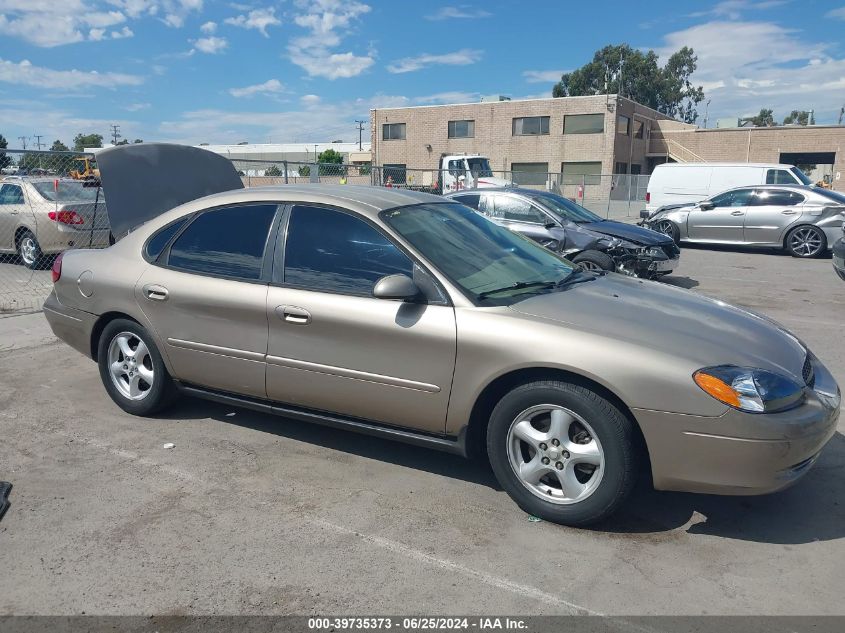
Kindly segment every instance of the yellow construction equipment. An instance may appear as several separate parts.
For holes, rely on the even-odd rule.
[[[76,168],[69,171],[70,177],[76,180],[99,181],[100,177],[100,172],[96,165],[96,161],[92,158],[83,156],[73,158]]]

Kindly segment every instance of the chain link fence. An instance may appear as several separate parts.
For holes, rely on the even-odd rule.
[[[51,266],[59,253],[71,248],[102,248],[109,244],[109,225],[105,202],[94,157],[80,153],[2,150],[0,154],[0,298],[0,313],[38,309],[52,288]]]

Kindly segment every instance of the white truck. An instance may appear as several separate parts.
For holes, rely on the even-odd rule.
[[[463,189],[506,186],[512,184],[509,180],[494,176],[487,157],[479,155],[444,155],[440,157],[439,169],[440,177],[438,181],[442,188],[441,193],[448,193]]]

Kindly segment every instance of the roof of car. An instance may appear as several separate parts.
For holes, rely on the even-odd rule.
[[[488,187],[468,189],[463,189],[445,194],[446,197],[454,197],[460,195],[490,193],[511,193],[532,196],[546,196],[561,195],[554,192],[542,190],[517,187],[518,186],[502,186],[500,187]]]

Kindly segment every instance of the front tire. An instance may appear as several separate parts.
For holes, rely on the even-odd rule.
[[[45,266],[46,258],[35,235],[30,230],[25,230],[19,235],[16,246],[19,258],[26,267],[32,270],[37,270]]]
[[[785,242],[786,249],[793,257],[802,258],[812,258],[820,256],[826,249],[827,245],[826,235],[822,230],[814,226],[800,226],[791,230],[787,236]]]
[[[504,396],[494,409],[489,422],[487,438],[488,457],[499,483],[525,512],[549,521],[571,526],[586,526],[610,516],[629,495],[635,484],[639,461],[635,431],[632,422],[609,401],[586,387],[561,381],[536,381],[519,386]]]
[[[109,395],[118,406],[128,413],[140,416],[149,416],[161,411],[173,403],[176,395],[176,387],[165,366],[158,350],[147,330],[137,323],[126,319],[116,319],[105,326],[98,343],[98,362],[101,379]]]
[[[614,259],[609,255],[600,251],[594,250],[589,250],[581,253],[573,259],[573,263],[578,264],[583,270],[596,272],[603,271],[613,272],[616,269]]]
[[[661,220],[654,225],[654,230],[671,238],[676,245],[678,245],[680,241],[680,231],[677,225],[673,222],[669,220]]]

